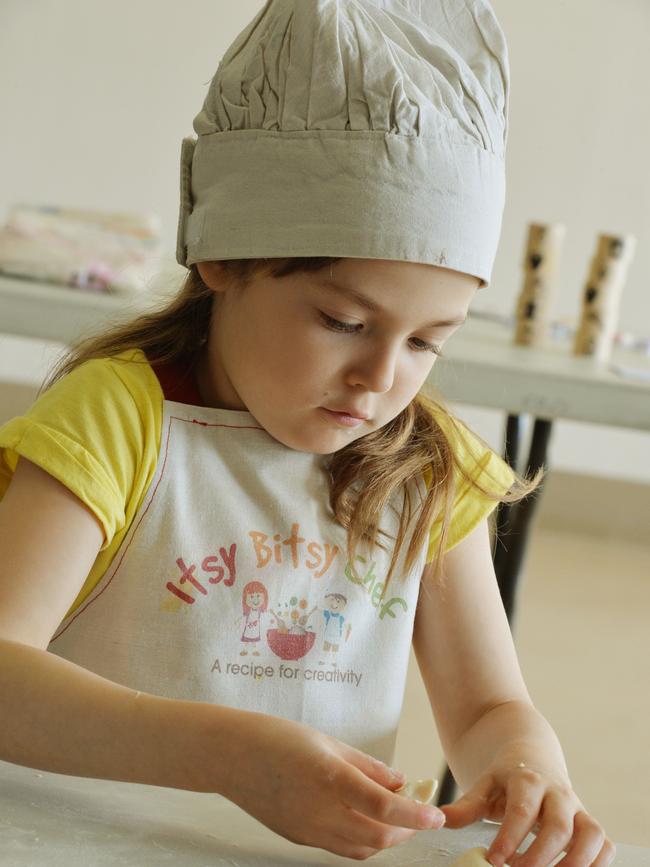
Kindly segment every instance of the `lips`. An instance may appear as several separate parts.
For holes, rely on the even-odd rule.
[[[330,412],[345,414],[362,420],[366,420],[370,415],[360,410],[352,409],[330,409],[328,408]]]

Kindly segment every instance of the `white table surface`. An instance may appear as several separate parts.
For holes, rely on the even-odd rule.
[[[0,762],[0,865],[14,867],[151,867],[172,864],[179,867],[281,867],[288,865],[338,865],[357,863],[353,859],[341,858],[323,850],[296,845],[283,839],[227,800],[215,795],[172,789],[57,775]],[[488,846],[497,831],[495,824],[479,823],[465,829],[422,832],[407,842],[373,856],[368,863],[393,867],[417,866],[448,867],[462,851],[480,845]],[[650,867],[650,849],[619,844],[615,867]]]
[[[592,358],[572,356],[570,345],[556,342],[545,349],[512,346],[512,331],[505,326],[471,317],[446,345],[445,354],[434,366],[430,381],[450,401],[555,419],[560,418],[650,431],[650,383],[623,378]],[[1,276],[0,281],[0,332],[66,343],[113,320],[130,317],[151,306],[155,299],[145,293],[131,298],[106,295]],[[650,368],[650,360],[639,353],[615,351],[611,359],[628,366]]]
[[[470,317],[470,319],[449,341],[444,348],[445,358],[438,359],[429,380],[440,390],[447,400],[504,410],[511,413],[529,413],[537,417],[551,419],[566,419],[650,431],[650,382],[624,378],[609,369],[609,364],[590,357],[572,355],[571,344],[561,342],[551,343],[544,349],[516,346],[512,342],[512,330],[500,324]],[[615,349],[610,360],[626,366],[650,370],[650,359],[640,353]]]

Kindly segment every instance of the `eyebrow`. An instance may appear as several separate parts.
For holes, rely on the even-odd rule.
[[[328,278],[322,286],[334,289],[334,290],[372,312],[381,314],[386,312],[379,304],[359,291],[344,285]],[[455,318],[430,323],[421,327],[428,328],[443,327],[461,325],[465,322],[467,317],[460,316]]]

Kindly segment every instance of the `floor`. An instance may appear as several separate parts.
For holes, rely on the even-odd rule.
[[[603,825],[614,841],[650,847],[650,545],[539,528],[533,533],[522,582],[514,631],[521,665],[534,703],[553,725],[563,746],[573,784],[586,807]],[[411,777],[441,776],[443,761],[425,691],[412,655],[402,721],[398,738],[395,765]],[[422,757],[427,742],[431,747],[430,760],[423,762]]]

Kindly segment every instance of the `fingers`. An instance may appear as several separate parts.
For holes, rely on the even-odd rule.
[[[441,809],[446,818],[446,827],[453,829],[463,827],[484,818],[488,818],[490,814],[490,800],[495,787],[494,780],[490,775],[479,781],[475,787],[451,804],[442,806]]]
[[[528,769],[522,769],[521,773],[511,776],[506,785],[506,800],[501,827],[487,853],[487,859],[496,867],[509,863],[511,858],[536,823],[545,794],[545,786],[540,776],[535,772]],[[566,822],[560,827],[559,816],[555,827],[550,827],[544,822],[534,846],[541,840],[539,850],[545,852],[552,848],[560,838],[560,847],[553,854],[558,855],[571,836],[572,828],[566,827]],[[545,867],[552,859],[545,861],[531,861],[530,865],[543,863]]]
[[[339,856],[356,860],[365,860],[375,855],[379,850],[372,847],[364,846],[339,835],[335,835],[332,839],[331,845],[326,846],[328,850]]]
[[[422,804],[392,792],[395,788],[400,788],[405,781],[404,775],[397,773],[380,761],[354,748],[344,745],[340,751],[350,770],[347,789],[344,793],[344,801],[349,807],[373,819],[389,824],[417,830],[440,828],[445,822],[444,814],[436,807]]]
[[[338,834],[351,845],[369,849],[374,853],[394,846],[406,841],[417,834],[417,830],[385,824],[375,820],[354,810],[348,810],[347,814],[338,826]]]
[[[367,755],[354,751],[343,758],[348,760],[338,777],[337,784],[343,808],[336,823],[336,849],[329,849],[342,856],[361,860],[408,840],[420,830],[442,827],[444,816],[437,808],[421,804],[390,791],[389,787],[400,787],[404,781],[381,762]]]
[[[612,841],[608,838],[606,838],[599,854],[593,863],[592,867],[608,867],[613,863],[616,856],[616,847]]]
[[[389,791],[366,777],[363,773],[351,767],[349,779],[342,793],[344,803],[353,810],[377,822],[406,829],[419,830],[428,830],[442,827],[446,818],[439,809],[430,805],[424,805]]]
[[[603,867],[611,863],[615,855],[615,847],[606,837],[604,831],[597,821],[581,810],[574,816],[574,833],[565,857],[558,864],[564,867],[582,867],[582,865],[596,865]]]
[[[516,867],[532,867],[532,865],[548,865],[568,846],[573,834],[573,817],[557,809],[558,805],[553,805],[554,797],[550,794],[544,803],[544,817],[538,834],[535,840],[523,854],[516,858]],[[507,860],[524,839],[517,840],[514,850],[511,846],[511,841],[504,842],[499,850]]]
[[[376,854],[376,850],[368,847],[364,847],[354,843],[347,839],[337,835],[332,838],[332,843],[326,849],[339,856],[356,860],[365,860]]]
[[[391,768],[387,765],[379,760],[367,754],[346,745],[345,744],[343,758],[371,779],[383,786],[392,790],[400,787],[406,782],[406,778],[404,774]]]
[[[537,837],[524,853],[514,858],[509,854],[510,842],[501,849],[507,861],[517,867],[547,867],[563,852],[568,853],[557,863],[559,867],[608,867],[615,855],[615,847],[605,836],[603,829],[593,818],[583,811],[575,813],[567,807],[566,796],[556,793],[549,793],[542,804],[542,817]],[[488,860],[492,860],[488,851]],[[518,847],[522,841],[517,842]]]

